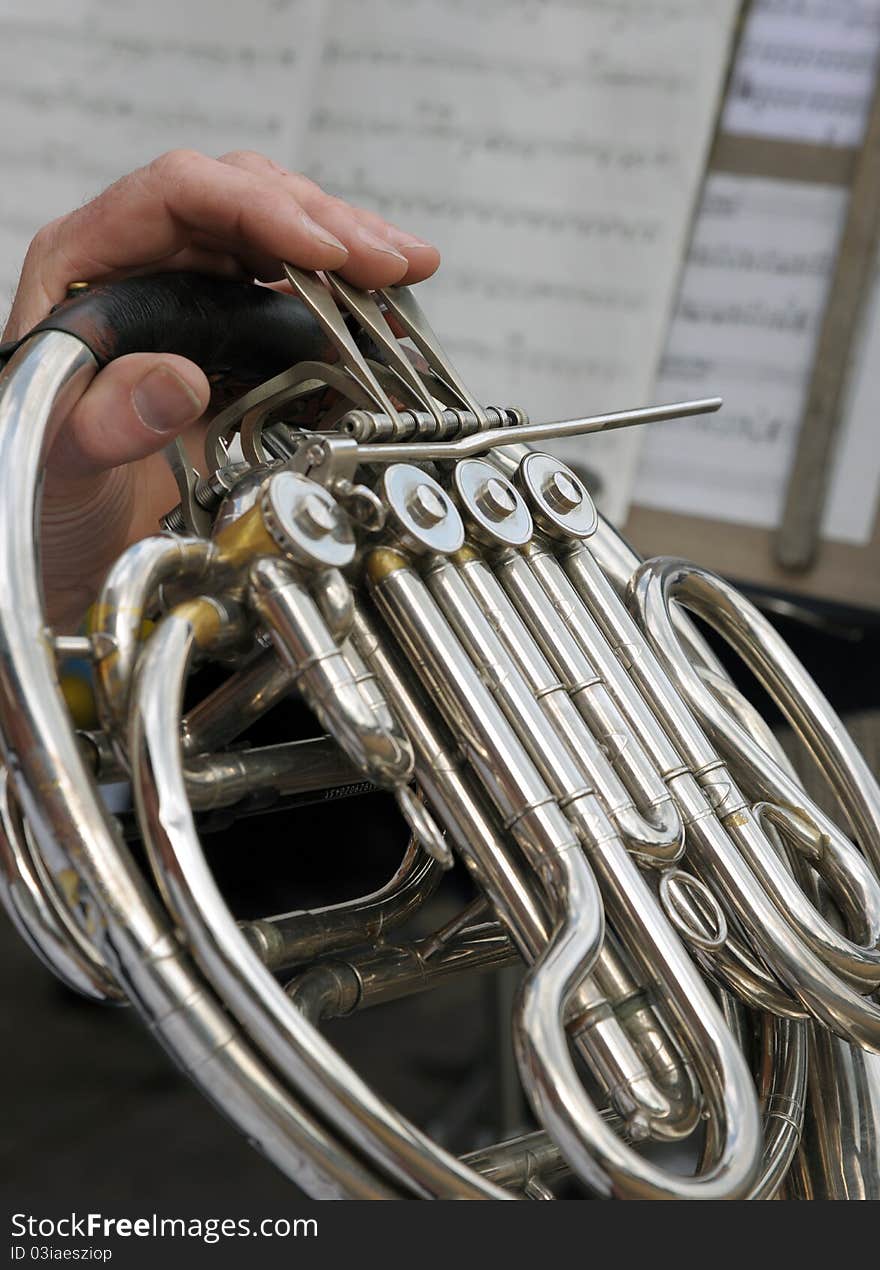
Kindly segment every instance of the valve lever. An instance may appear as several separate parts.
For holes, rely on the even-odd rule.
[[[379,411],[386,413],[391,419],[396,418],[397,412],[351,335],[331,293],[316,274],[301,270],[285,263],[284,268],[286,276],[296,294],[304,303],[330,339],[338,352],[345,371],[369,397]]]
[[[337,295],[379,346],[391,368],[415,397],[422,408],[430,413],[437,424],[438,434],[442,435],[445,427],[443,413],[414,367],[407,357],[376,302],[369,293],[358,290],[331,272],[326,277],[332,291]]]

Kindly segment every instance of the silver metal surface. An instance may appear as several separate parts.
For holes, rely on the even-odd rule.
[[[228,1016],[175,936],[169,923],[127,851],[81,759],[58,686],[53,649],[45,633],[34,533],[41,463],[65,414],[97,371],[92,354],[73,336],[51,331],[27,341],[0,374],[0,581],[17,602],[0,608],[0,740],[8,775],[35,840],[53,876],[72,868],[79,881],[78,903],[69,910],[149,1027],[208,1096],[270,1160],[314,1195],[377,1197],[392,1193],[293,1100]]]
[[[505,1198],[503,1194],[441,1151],[372,1093],[285,995],[238,928],[206,866],[189,807],[177,740],[177,727],[186,672],[193,649],[194,630],[185,617],[171,614],[162,621],[139,669],[131,729],[134,795],[142,817],[151,861],[168,905],[186,931],[200,969],[256,1044],[303,1099],[317,1106],[349,1143],[379,1159],[397,1183],[427,1196]]]
[[[513,484],[502,476],[494,466],[483,460],[471,459],[458,462],[452,471],[452,486],[457,502],[471,534],[482,542],[510,546],[521,546],[530,540],[533,532],[533,522],[526,503]]]
[[[645,1197],[744,1194],[757,1167],[758,1121],[748,1074],[707,993],[600,809],[592,806],[578,818],[580,837],[607,888],[605,899],[627,922],[636,922],[650,948],[639,950],[651,972],[662,980],[669,1004],[680,1025],[686,1023],[694,1038],[692,1057],[703,1080],[718,1129],[718,1157],[699,1179],[674,1178],[632,1155],[609,1130],[585,1094],[569,1055],[563,1021],[567,1004],[596,959],[602,924],[588,924],[587,886],[596,887],[560,807],[523,748],[523,743],[462,651],[431,596],[404,563],[373,583],[377,603],[405,649],[419,650],[414,664],[465,748],[468,759],[544,886],[561,922],[523,986],[514,1035],[525,1088],[536,1113],[575,1170],[600,1194],[619,1193]],[[484,641],[486,629],[475,626],[476,612],[471,608],[455,633]],[[504,674],[487,675],[488,683],[504,684],[507,667]]]
[[[378,293],[388,309],[443,384],[452,390],[463,408],[473,413],[479,421],[481,428],[486,428],[488,421],[486,411],[465,385],[455,368],[445,354],[440,343],[417,302],[411,289],[403,287],[389,287]]]
[[[450,553],[458,550],[464,543],[464,529],[461,518],[449,497],[437,481],[411,464],[397,463],[385,469],[381,475],[380,491],[390,513],[389,520],[404,546],[416,551]]]
[[[430,414],[441,433],[444,427],[442,411],[436,402],[388,325],[376,301],[367,293],[359,291],[333,273],[328,273],[326,277],[329,286],[380,347],[390,367],[405,387],[415,397],[417,405]]]
[[[551,455],[535,452],[526,456],[520,466],[518,478],[526,494],[532,511],[541,527],[554,536],[584,538],[591,536],[597,528],[598,514],[588,491],[572,470]]]
[[[264,522],[269,534],[283,551],[301,563],[338,568],[349,564],[355,552],[354,536],[348,517],[329,492],[293,472],[285,471],[270,478],[261,497]]]
[[[317,320],[336,348],[344,370],[369,398],[378,410],[392,416],[397,412],[355,343],[328,289],[318,277],[285,263],[284,268],[286,277],[294,292],[303,302]]]
[[[681,561],[641,561],[598,516],[578,476],[528,444],[715,409],[715,399],[536,425],[513,409],[483,408],[464,386],[407,290],[364,295],[346,283],[289,270],[291,283],[336,344],[339,364],[300,363],[220,414],[206,443],[226,470],[214,480],[178,471],[194,536],[158,535],[130,546],[106,575],[86,637],[58,636],[44,619],[38,564],[39,472],[58,425],[97,369],[75,338],[55,332],[27,341],[0,375],[0,587],[14,601],[0,606],[0,731],[5,767],[0,799],[0,899],[35,952],[69,985],[97,999],[131,1001],[176,1060],[262,1151],[312,1196],[549,1199],[564,1174],[603,1198],[878,1197],[880,1189],[880,1005],[880,789],[827,702],[763,617],[725,582]],[[520,1081],[539,1129],[457,1160],[369,1088],[314,1024],[520,961],[525,973],[509,1017]],[[235,921],[200,846],[194,813],[376,787],[391,791],[413,837],[392,877],[375,891],[334,905]],[[717,629],[776,699],[829,778],[845,829],[812,803],[763,720],[735,687],[685,613],[688,609]],[[254,748],[227,748],[288,694],[314,715],[318,736]],[[58,659],[73,654],[93,662],[99,728],[75,735],[58,682]],[[96,784],[129,772],[152,877],[144,876]],[[459,864],[468,872],[476,897],[434,930],[422,928],[443,869]],[[189,668],[208,661],[225,666],[226,681],[181,717]],[[305,398],[329,432],[278,424],[276,408]],[[406,330],[430,368],[418,371],[395,341],[389,318]],[[368,362],[354,342],[356,322],[386,361]],[[226,444],[239,428],[246,465],[227,465]],[[414,409],[397,411],[387,393],[399,391]],[[688,1153],[690,1172],[671,1162],[670,1150]]]
[[[377,445],[370,451],[362,444],[353,452],[360,461],[379,463],[404,462],[422,463],[433,462],[448,462],[481,455],[499,446],[532,445],[548,440],[590,435],[594,433],[687,417],[717,411],[722,403],[720,398],[707,398],[659,406],[542,423],[529,423],[486,429],[460,439],[443,442],[418,441]]]

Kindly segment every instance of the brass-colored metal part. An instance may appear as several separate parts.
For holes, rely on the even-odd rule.
[[[185,620],[192,626],[196,644],[199,648],[206,649],[217,643],[224,634],[227,617],[221,605],[210,596],[201,596],[192,600],[186,601],[176,607],[174,611],[176,616]]]
[[[218,535],[215,541],[218,562],[234,568],[238,567],[260,556],[281,554],[281,548],[270,533],[266,525],[262,504],[259,500],[237,520],[224,528]]]
[[[460,550],[450,556],[450,560],[457,565],[464,565],[472,561],[480,559],[480,553],[471,543],[466,542]]]
[[[389,575],[399,570],[409,567],[409,562],[403,554],[391,548],[380,547],[373,550],[369,555],[366,563],[367,573],[371,581],[377,583]]]

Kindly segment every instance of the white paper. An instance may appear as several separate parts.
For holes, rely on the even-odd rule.
[[[726,405],[717,416],[658,427],[645,442],[635,487],[634,500],[652,507],[769,528],[778,526],[811,376],[813,358],[850,194],[843,188],[716,174],[707,183],[657,384],[657,398],[721,393]],[[844,145],[859,145],[872,92],[880,38],[880,0],[755,0],[736,60],[722,120],[723,129],[782,139]],[[874,300],[865,332],[853,334],[853,378],[844,407],[821,532],[826,539],[863,544],[870,539],[880,487],[880,445],[873,411],[880,382],[880,305]]]
[[[723,131],[797,141],[846,146],[858,145],[863,134],[880,44],[880,0],[753,0],[736,60],[722,120]]]
[[[487,403],[524,406],[536,420],[646,404],[652,384],[725,67],[737,0],[328,0],[150,0],[0,0],[0,105],[5,123],[0,147],[0,286],[10,296],[28,240],[41,224],[89,198],[121,173],[170,147],[187,146],[212,153],[251,147],[324,180],[330,188],[438,241],[445,257],[442,273],[423,290],[426,309],[463,373]],[[640,437],[624,433],[558,447],[603,475],[605,509],[620,519],[625,509]]]
[[[726,403],[717,415],[655,426],[646,439],[635,494],[637,502],[657,508],[769,528],[778,525],[810,377],[814,350],[828,289],[830,269],[845,214],[847,193],[841,188],[716,174],[709,177],[658,382],[658,400],[719,393]],[[854,371],[822,526],[824,538],[859,544],[870,540],[880,488],[880,432],[876,408],[880,393],[880,299],[876,287],[864,332],[853,358]]]
[[[285,162],[302,128],[315,65],[315,0],[249,0],[245,3],[218,5],[212,0],[54,0],[50,3],[0,0],[0,171],[0,295],[11,296],[27,243],[39,226],[86,201],[119,176],[168,149],[183,146],[214,154],[250,147]]]
[[[636,501],[657,508],[768,527],[778,524],[801,416],[832,263],[846,208],[847,192],[838,187],[774,181],[714,173],[707,182],[657,386],[658,400],[720,393],[726,404],[717,415],[655,426],[646,438],[635,494]]]
[[[567,0],[496,0],[474,5],[461,0],[335,0],[305,159],[309,171],[342,196],[371,207],[438,243],[445,259],[441,272],[419,291],[433,324],[477,396],[492,404],[523,406],[534,419],[559,418],[647,403],[711,127],[736,5],[725,0],[622,0],[615,4]],[[604,509],[618,519],[624,514],[640,438],[636,432],[557,444],[559,453],[602,474]]]

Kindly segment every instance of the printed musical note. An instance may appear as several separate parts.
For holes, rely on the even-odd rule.
[[[717,416],[674,424],[646,438],[635,485],[635,500],[652,507],[771,528],[778,524],[808,386],[811,366],[848,197],[843,188],[716,174],[706,184],[659,377],[658,397],[720,392],[726,404]],[[853,146],[861,141],[880,45],[880,0],[755,0],[738,54],[722,119],[724,130],[790,140]],[[829,539],[863,544],[870,539],[880,489],[880,460],[874,418],[880,347],[880,303],[875,300],[865,332],[852,338],[861,351],[853,360],[856,371],[845,410],[822,532]]]
[[[862,134],[880,46],[880,0],[754,0],[731,81],[721,125],[726,132],[843,146],[857,146]]]
[[[446,266],[425,288],[431,319],[477,393],[491,403],[522,406],[537,420],[644,403],[651,400],[653,379],[724,69],[737,0],[530,0],[241,0],[220,6],[210,0],[49,0],[37,10],[26,0],[0,0],[0,100],[5,126],[0,148],[0,286],[9,294],[28,239],[41,223],[87,199],[123,171],[172,146],[189,146],[213,154],[240,147],[263,151],[290,167],[305,169],[331,189],[439,242]],[[601,474],[604,509],[622,518],[640,439],[636,432],[558,444],[559,452]]]
[[[657,396],[662,399],[717,392],[726,399],[719,414],[666,425],[646,437],[634,497],[644,505],[770,528],[778,523],[828,284],[830,265],[845,211],[846,191],[837,187],[773,181],[716,173],[709,177],[658,382]],[[860,361],[856,413],[843,435],[824,527],[826,538],[867,542],[873,520],[880,469],[873,426],[880,330],[878,325]]]
[[[535,419],[587,413],[652,398],[652,380],[723,69],[735,5],[681,0],[612,4],[550,0],[472,5],[455,0],[337,0],[324,52],[305,155],[310,171],[341,196],[369,205],[439,243],[447,264],[424,288],[432,322],[476,392],[491,403],[523,406]],[[622,517],[640,438],[635,432],[553,444],[560,454],[599,473],[604,486],[603,509]]]
[[[191,0],[185,5],[155,0],[146,6],[126,0],[67,0],[36,6],[17,0],[2,0],[0,7],[0,105],[4,121],[0,155],[4,176],[0,189],[0,290],[10,295],[28,241],[41,224],[85,201],[121,174],[171,148],[185,146],[216,155],[235,148],[253,148],[286,160],[302,127],[313,69],[318,11],[314,0],[252,0],[219,8],[209,0]]]

